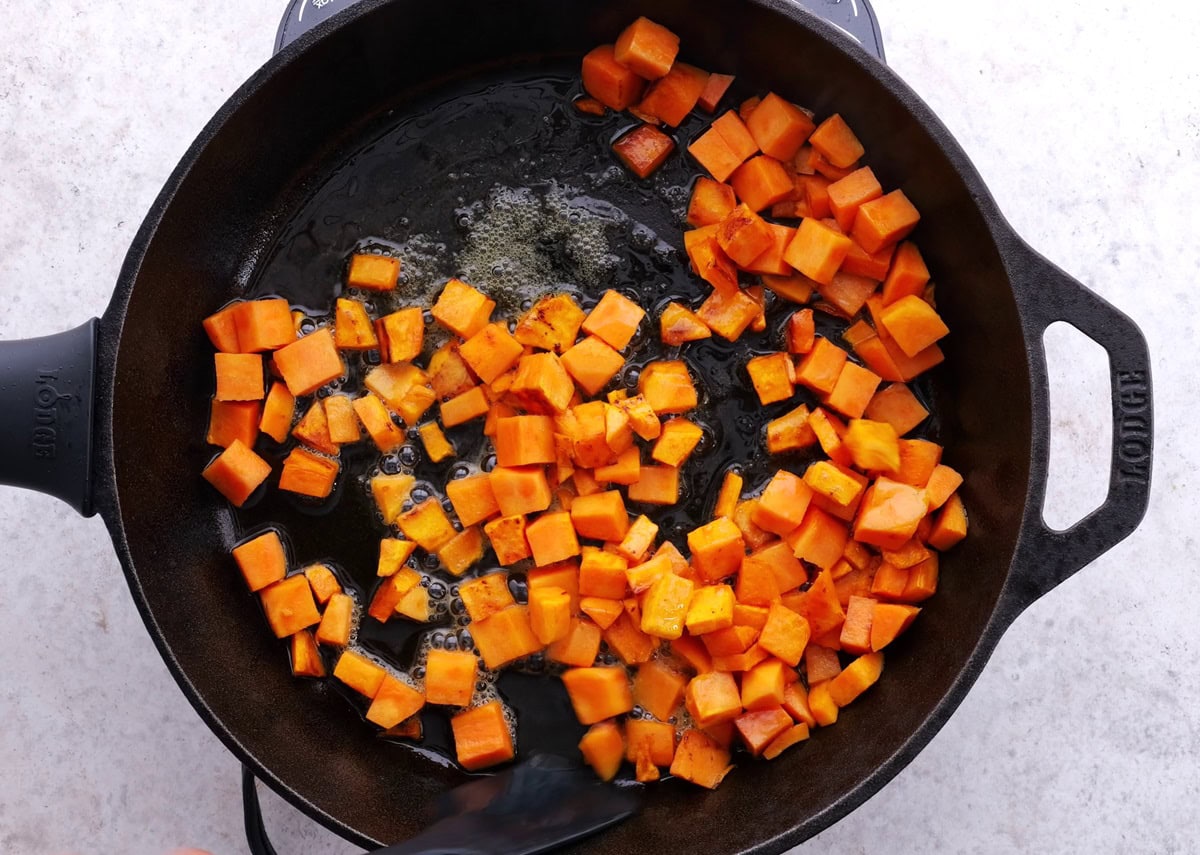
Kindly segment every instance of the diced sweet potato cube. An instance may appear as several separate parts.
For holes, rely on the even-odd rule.
[[[740,695],[734,678],[727,672],[714,672],[698,675],[689,682],[685,694],[686,706],[697,726],[707,728],[725,721],[730,721],[738,717],[742,711]]]
[[[493,491],[490,476],[486,473],[465,478],[457,479],[447,482],[445,489],[459,519],[464,526],[472,526],[491,518],[501,511]]]
[[[842,649],[851,653],[860,654],[871,651],[870,637],[876,599],[853,595],[848,598],[846,609],[846,616],[839,637],[839,642]]]
[[[331,440],[324,402],[319,399],[315,399],[306,413],[291,432],[302,444],[329,455],[338,455],[338,445]]]
[[[288,303],[283,298],[274,298],[240,302],[231,307],[232,320],[236,331],[237,351],[244,353],[255,353],[278,349],[296,340],[296,333]]]
[[[404,473],[397,473],[391,475],[385,474],[375,475],[370,482],[371,492],[385,523],[391,525],[400,514],[402,505],[408,498],[416,479],[411,475]]]
[[[318,623],[321,618],[306,578],[302,575],[295,575],[271,584],[259,592],[268,623],[277,638],[284,638]]]
[[[928,538],[928,544],[932,547],[941,551],[946,551],[965,538],[968,528],[968,522],[964,505],[960,496],[954,492],[944,504],[933,526]]]
[[[866,407],[865,415],[872,420],[886,422],[892,425],[897,435],[902,436],[913,429],[928,417],[929,412],[904,383],[894,383],[884,389],[877,391]]]
[[[328,566],[321,564],[315,564],[304,569],[303,574],[311,587],[315,600],[322,605],[328,602],[333,595],[342,593],[343,589],[333,572]]]
[[[711,337],[712,332],[699,316],[680,304],[672,302],[663,311],[660,317],[661,342],[669,346],[677,346],[687,342],[701,340]]]
[[[427,455],[432,462],[437,463],[454,454],[455,448],[446,437],[441,428],[434,421],[419,427],[419,433]]]
[[[464,339],[470,339],[486,326],[496,305],[494,301],[465,282],[452,278],[448,282],[432,309],[432,317],[444,327]]]
[[[384,404],[376,395],[370,393],[354,400],[352,405],[355,413],[379,450],[385,453],[392,451],[404,444],[406,438],[403,430],[394,423]]]
[[[336,347],[340,350],[362,351],[374,349],[379,346],[379,339],[363,302],[350,298],[341,297],[336,300],[335,311],[335,327],[334,338]]]
[[[396,607],[405,595],[420,583],[420,575],[410,568],[402,568],[397,572],[382,579],[377,587],[370,603],[367,608],[367,615],[382,623],[386,623],[394,614]]]
[[[854,240],[868,253],[876,253],[908,236],[916,226],[920,218],[919,213],[902,190],[897,190],[863,204],[858,209],[851,234]]]
[[[484,620],[492,615],[516,604],[508,587],[508,573],[498,572],[484,575],[463,583],[458,588],[468,615],[476,622]]]
[[[659,120],[673,128],[678,126],[695,107],[708,81],[708,73],[686,63],[676,62],[667,74],[651,84],[636,108],[637,114]]]
[[[325,498],[330,495],[340,470],[340,464],[335,460],[319,456],[300,448],[295,448],[284,461],[279,482],[280,489],[315,498]]]
[[[491,486],[501,512],[505,517],[542,511],[548,508],[552,499],[552,494],[544,470],[540,467],[530,467],[510,468],[497,466],[489,475]]]
[[[810,351],[796,367],[796,382],[807,387],[820,394],[830,394],[836,386],[837,381],[847,363],[847,353],[823,337],[816,339]]]
[[[762,662],[743,674],[741,688],[742,706],[748,710],[757,710],[778,708],[784,703],[786,686],[784,662],[775,658],[771,658]]]
[[[828,688],[831,700],[839,707],[846,706],[877,681],[883,669],[883,653],[874,652],[860,656],[852,662],[836,677],[829,681]]]
[[[588,667],[594,664],[599,652],[602,637],[600,628],[591,622],[577,619],[569,619],[566,635],[548,645],[546,655],[551,661],[575,667]]]
[[[214,356],[216,383],[216,391],[215,400],[219,402],[248,401],[258,401],[264,397],[265,390],[263,368],[263,359],[259,354],[217,352]]]
[[[351,257],[347,280],[348,287],[374,291],[393,291],[397,285],[401,264],[400,259],[374,254],[356,254]]]
[[[451,718],[451,724],[458,763],[468,770],[474,771],[512,760],[515,754],[511,731],[499,701],[493,700],[479,707],[465,711]]]
[[[780,470],[773,477],[765,489],[753,514],[752,518],[756,525],[768,531],[781,535],[786,535],[795,529],[802,521],[812,497],[812,491],[802,479],[794,474],[785,470]]]
[[[262,406],[258,401],[226,401],[214,400],[212,404],[206,442],[225,448],[237,440],[247,447],[253,447],[258,435]]]
[[[334,446],[356,442],[361,438],[361,432],[360,421],[355,413],[352,400],[348,396],[339,394],[327,397],[323,402],[329,439]]]
[[[823,569],[830,568],[839,561],[846,541],[849,535],[845,523],[813,504],[806,510],[803,520],[798,527],[787,535],[787,540],[797,557],[809,562]]]
[[[789,102],[774,93],[767,93],[745,122],[757,145],[764,153],[782,161],[791,161],[812,132],[815,126],[810,116]]]
[[[627,760],[640,763],[643,759],[654,766],[669,766],[673,759],[675,750],[675,730],[673,725],[662,721],[652,721],[644,719],[629,719],[626,723]]]
[[[718,244],[734,263],[744,268],[748,266],[772,244],[773,238],[769,225],[748,206],[744,203],[735,208],[717,225],[716,236]]]
[[[601,45],[586,54],[582,63],[582,80],[585,89],[593,98],[575,101],[576,108],[597,115],[603,115],[605,106],[618,111],[625,110],[639,100],[646,82],[634,72],[615,61],[614,45]]]
[[[632,710],[634,703],[628,678],[623,668],[588,667],[570,669],[563,673],[562,678],[578,720],[583,724],[590,725]]]
[[[394,312],[380,318],[376,323],[376,330],[382,357],[386,362],[405,362],[413,360],[421,353],[424,343],[424,318],[422,310],[418,307],[409,307]]]
[[[798,614],[778,603],[774,603],[769,607],[768,618],[758,639],[759,646],[769,653],[788,665],[795,666],[799,664],[811,634],[810,624],[804,616]]]
[[[747,292],[739,290],[729,294],[714,290],[699,308],[696,315],[714,332],[729,341],[736,341],[746,329],[752,325],[760,313],[761,307]]]
[[[290,392],[296,396],[308,395],[329,382],[343,376],[345,368],[334,342],[333,336],[328,328],[321,328],[275,352],[274,363]]]
[[[379,557],[377,564],[377,576],[382,577],[392,576],[398,573],[412,555],[416,548],[416,544],[410,541],[393,538],[383,538],[380,543]],[[314,592],[319,594],[314,585]]]
[[[686,628],[694,635],[702,635],[733,626],[734,592],[729,585],[712,585],[697,588],[690,602],[686,616]]]
[[[699,426],[683,418],[675,418],[667,421],[663,426],[659,437],[652,450],[651,455],[653,459],[670,467],[679,467],[691,454],[703,436],[703,431]]]
[[[657,640],[641,631],[637,621],[626,611],[616,619],[603,633],[603,638],[613,652],[627,665],[635,665],[649,661],[657,644]]]
[[[484,530],[496,554],[497,562],[503,566],[509,566],[531,556],[525,534],[526,520],[523,514],[500,517],[485,524]]]
[[[628,492],[630,501],[646,504],[663,505],[672,505],[678,502],[679,494],[679,483],[678,468],[669,466],[642,466],[637,481],[629,484]]]
[[[220,352],[231,353],[242,352],[239,346],[236,320],[236,316],[242,303],[234,303],[204,319],[202,323],[204,329],[214,347]]]
[[[797,304],[807,303],[811,297],[814,284],[812,280],[800,273],[794,273],[787,276],[763,275],[762,280],[764,286],[781,298]],[[793,240],[795,233],[789,232]]]
[[[911,605],[880,603],[874,603],[870,632],[869,645],[870,651],[878,651],[893,641],[900,634],[909,627],[921,609]]]
[[[882,472],[895,472],[900,465],[898,438],[894,427],[890,423],[863,419],[850,419],[844,442],[851,455],[854,465],[863,470]]]
[[[680,38],[667,28],[644,17],[639,17],[620,34],[614,47],[614,59],[644,79],[654,80],[665,76],[672,68],[679,50]]]
[[[554,463],[556,459],[554,439],[555,427],[553,419],[543,415],[521,415],[498,419],[494,440],[498,465],[508,467]]]
[[[721,294],[731,297],[738,293],[738,279],[736,266],[720,246],[716,237],[717,224],[683,232],[685,249],[694,272]]]
[[[744,486],[744,479],[739,473],[731,469],[725,473],[713,510],[713,517],[732,517]]]
[[[340,656],[334,669],[333,676],[350,688],[367,698],[373,698],[379,690],[388,673],[377,664],[364,656],[351,650],[344,650]]]
[[[854,530],[854,539],[883,548],[894,549],[902,545],[915,533],[917,526],[928,511],[923,491],[914,487],[881,477],[869,488],[861,506]]]
[[[579,587],[580,593],[589,596],[616,600],[624,596],[626,589],[626,570],[629,562],[622,556],[592,547],[584,547],[580,568]]]
[[[456,535],[437,551],[438,557],[447,571],[455,576],[460,576],[476,563],[482,559],[484,551],[484,545],[482,535],[477,527],[468,527]]]
[[[743,559],[735,588],[736,596],[739,604],[764,607],[779,599],[781,592],[775,572],[768,562],[747,557]]]
[[[711,790],[716,788],[732,768],[729,751],[703,732],[696,730],[687,730],[678,745],[669,772],[674,776]]]
[[[352,624],[354,601],[348,594],[333,594],[330,599],[321,618],[316,634],[317,641],[323,644],[345,647],[349,642]]]
[[[440,413],[443,424],[447,427],[453,427],[483,416],[487,414],[491,406],[483,387],[477,386],[441,404]]]
[[[631,525],[625,537],[617,547],[617,553],[631,562],[640,562],[654,542],[659,529],[657,525],[644,515],[640,515]]]
[[[733,574],[739,569],[745,552],[745,544],[741,532],[733,522],[723,517],[715,520],[690,532],[687,537],[693,565],[706,581],[716,581]]]
[[[635,702],[661,722],[666,722],[675,712],[682,699],[688,680],[683,675],[669,667],[661,660],[655,660],[638,666],[633,682],[633,698]]]
[[[551,513],[545,513],[527,525],[526,537],[536,565],[544,566],[567,559],[580,554],[580,548],[570,513],[563,511]]]
[[[301,630],[290,637],[290,653],[291,667],[293,676],[322,678],[326,676],[326,670],[311,630]]]
[[[742,741],[752,756],[759,756],[773,740],[792,727],[793,723],[791,717],[779,706],[745,713],[735,719],[735,725]]]
[[[568,349],[561,358],[561,364],[585,393],[595,396],[604,388],[623,366],[625,361],[620,354],[597,336],[591,335]]]
[[[526,606],[513,605],[480,621],[473,621],[470,628],[472,637],[487,668],[495,670],[513,661],[541,650],[543,646],[532,631]]]
[[[589,596],[583,596],[580,601],[580,610],[592,620],[601,630],[608,629],[624,611],[623,604],[620,600]],[[589,663],[571,663],[575,664],[591,664]]]
[[[397,517],[396,523],[407,539],[416,543],[428,552],[437,552],[454,538],[457,533],[438,500],[434,498],[430,498]]]
[[[830,184],[828,189],[831,212],[844,233],[852,228],[858,210],[861,205],[883,195],[882,187],[870,167],[863,167],[852,172],[844,178]]]
[[[801,273],[820,284],[829,284],[840,267],[853,241],[818,220],[808,216],[802,220],[795,237],[784,254],[784,260]]]
[[[640,178],[646,178],[661,166],[675,148],[675,143],[671,138],[650,124],[643,124],[617,140],[612,146],[615,153],[630,170]]]
[[[519,319],[513,334],[517,341],[524,345],[561,354],[573,345],[585,315],[573,298],[567,294],[556,294],[541,298]]]
[[[483,382],[490,383],[515,364],[523,352],[522,346],[508,331],[504,324],[494,323],[485,326],[460,346],[459,353],[463,359]]]
[[[277,532],[270,530],[234,548],[232,554],[250,590],[258,591],[285,578],[287,569],[287,560],[284,548]]]
[[[808,421],[809,411],[807,405],[803,404],[781,417],[770,421],[767,426],[767,448],[770,453],[775,454],[798,450],[814,444],[817,440]]]
[[[681,361],[659,361],[648,364],[641,372],[638,383],[640,392],[657,415],[687,412],[695,407],[698,401],[696,390],[685,363]]]
[[[752,384],[763,406],[785,400],[793,396],[795,372],[794,366],[788,353],[775,353],[751,358],[746,365]]]
[[[896,248],[882,285],[882,303],[886,306],[905,296],[921,296],[930,279],[930,273],[917,246],[910,242],[901,242]]]
[[[570,514],[575,530],[579,536],[601,540],[619,542],[625,535],[629,527],[629,520],[621,493],[615,490],[610,490],[576,498],[571,505]]]
[[[949,333],[949,329],[935,310],[918,296],[905,296],[884,307],[881,314],[881,321],[890,336],[906,355],[914,357]]]
[[[724,183],[702,176],[694,184],[687,214],[687,223],[694,227],[714,225],[724,219],[738,204],[732,187]]]
[[[567,636],[571,628],[571,597],[560,588],[544,587],[529,592],[529,614],[531,627],[534,633],[543,645],[548,645]]]
[[[688,151],[697,162],[715,179],[714,183],[727,181],[745,159],[738,155],[714,125],[688,145]],[[700,226],[708,223],[699,223]],[[722,182],[719,186],[725,186]]]
[[[552,414],[561,413],[567,409],[575,392],[574,384],[557,355],[547,352],[528,355],[520,359],[511,389],[512,394],[526,410],[533,413]]]
[[[275,382],[271,387],[262,410],[262,416],[258,428],[278,443],[282,443],[286,438],[291,428],[295,409],[295,397],[289,392],[285,383]]]
[[[815,150],[833,165],[840,168],[848,168],[861,158],[864,152],[863,146],[839,114],[834,114],[820,124],[811,134],[808,140]]]
[[[603,721],[591,726],[581,739],[578,747],[585,761],[602,781],[610,781],[616,776],[625,754],[624,742],[620,727],[612,721]]]
[[[425,685],[427,702],[433,704],[465,707],[470,704],[475,688],[478,662],[473,653],[462,651],[452,651],[434,648],[430,650],[427,657]]]
[[[759,155],[748,160],[733,173],[729,180],[738,198],[753,211],[762,211],[789,197],[794,191],[795,184],[779,160],[766,155]]]
[[[687,579],[669,572],[660,576],[648,589],[642,605],[641,630],[647,634],[655,637],[668,639],[677,638],[682,634],[686,615],[694,584]]]

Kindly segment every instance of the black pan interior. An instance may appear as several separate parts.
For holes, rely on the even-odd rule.
[[[234,297],[278,292],[315,309],[331,298],[345,254],[363,238],[440,234],[448,245],[424,258],[426,278],[451,274],[462,212],[494,185],[557,178],[586,197],[614,202],[668,245],[682,249],[678,213],[688,170],[681,157],[654,181],[651,197],[626,176],[603,181],[605,164],[565,141],[572,134],[606,139],[620,123],[580,121],[565,103],[577,57],[644,13],[681,33],[685,58],[705,68],[736,73],[746,94],[772,89],[823,114],[839,110],[858,132],[885,186],[902,186],[924,214],[917,237],[939,284],[938,301],[953,330],[945,365],[922,391],[936,410],[949,462],[965,472],[973,536],[943,562],[942,588],[908,638],[891,654],[884,680],[828,730],[774,764],[746,763],[712,795],[672,781],[649,789],[642,814],[599,839],[600,851],[695,851],[694,809],[723,820],[706,825],[706,842],[714,853],[780,848],[818,830],[880,785],[933,731],[914,739],[962,672],[998,603],[1016,545],[1030,465],[1030,398],[1024,343],[1009,282],[988,226],[986,194],[961,156],[910,94],[826,41],[820,24],[786,20],[769,4],[651,0],[618,3],[526,0],[514,3],[374,3],[371,10],[239,95],[179,181],[147,246],[136,248],[110,318],[120,318],[122,296],[128,296],[118,350],[112,417],[117,496],[134,584],[173,667],[218,733],[268,772],[273,784],[324,821],[361,841],[393,842],[419,830],[435,795],[462,780],[461,772],[374,737],[333,690],[289,677],[285,652],[269,633],[228,560],[228,549],[246,529],[270,520],[289,529],[298,561],[334,558],[354,577],[369,576],[378,530],[347,525],[370,515],[365,495],[350,482],[332,514],[270,499],[238,521],[196,475],[211,455],[202,440],[211,389],[211,355],[198,321]],[[677,261],[654,242],[613,274],[622,288],[658,287],[654,302],[695,289]],[[725,415],[712,421],[709,472],[747,455],[745,427]],[[735,406],[749,411],[728,347],[709,344],[698,360],[723,377]],[[688,506],[670,522],[680,527],[703,511],[707,477],[696,477]],[[426,141],[397,146],[402,117],[439,116],[441,124],[418,121]],[[519,150],[544,152],[541,163],[518,162]]]

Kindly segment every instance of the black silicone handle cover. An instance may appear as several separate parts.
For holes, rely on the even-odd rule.
[[[92,498],[94,403],[98,321],[94,319],[72,330],[40,338],[0,342],[0,464],[0,484],[33,489],[60,498],[86,517],[94,513]]]

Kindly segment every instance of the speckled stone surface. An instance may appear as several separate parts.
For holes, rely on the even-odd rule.
[[[1148,4],[1018,0],[876,0],[891,64],[936,110],[974,161],[1016,229],[1041,251],[1129,313],[1147,333],[1153,354],[1158,422],[1154,499],[1148,519],[1135,535],[1033,606],[1014,624],[960,710],[920,756],[869,803],[797,851],[846,853],[1189,852],[1200,839],[1200,695],[1195,494],[1200,458],[1196,435],[1197,200],[1200,196],[1200,76],[1194,58],[1200,7],[1183,1]],[[6,653],[0,699],[0,852],[160,854],[185,844],[222,854],[243,852],[237,764],[195,715],[164,668],[131,603],[101,521],[83,520],[50,498],[0,488],[0,528],[7,556],[0,571],[0,640]],[[283,2],[87,4],[62,0],[15,0],[0,13],[0,338],[53,333],[102,311],[133,232],[178,158],[212,112],[268,56]],[[1104,487],[1107,396],[1095,347],[1060,335],[1052,342],[1055,454],[1047,517],[1067,524],[1095,505]],[[264,809],[280,854],[355,852],[268,793]]]

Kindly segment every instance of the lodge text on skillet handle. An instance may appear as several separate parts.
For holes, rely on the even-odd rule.
[[[92,482],[94,407],[98,320],[93,319],[69,331],[39,338],[0,342],[0,484],[37,490],[61,499],[85,516],[92,516]]]
[[[1146,513],[1150,496],[1153,431],[1151,365],[1145,336],[1131,319],[1029,247],[1021,243],[1020,281],[1017,289],[1026,339],[1030,350],[1034,392],[1033,479],[1022,537],[1018,550],[1018,583],[1024,587],[1016,592],[1027,605],[1103,554],[1134,531]],[[1060,320],[1070,324],[1102,346],[1108,355],[1113,419],[1110,477],[1107,494],[1101,506],[1064,531],[1056,531],[1047,526],[1042,513],[1049,459],[1049,407],[1044,332],[1049,325]]]

